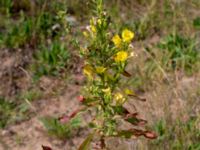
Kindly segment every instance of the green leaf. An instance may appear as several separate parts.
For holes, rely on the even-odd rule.
[[[93,98],[85,98],[85,101],[84,99],[83,104],[88,105],[92,105],[100,100],[95,97]]]
[[[142,136],[143,136],[149,139],[153,139],[157,138],[157,136],[154,132],[148,131],[137,129],[133,129],[135,128],[127,130],[122,130],[118,132],[117,136],[120,137],[131,138],[133,136],[137,137]]]
[[[193,25],[196,29],[200,29],[200,17],[198,17],[193,20]]]
[[[129,72],[128,73],[125,69],[123,73],[122,71],[122,75],[126,76],[127,77],[131,77],[132,76]]]
[[[78,150],[89,150],[89,147],[94,135],[94,133],[90,133],[92,134],[89,134],[87,138],[86,138],[80,146]]]
[[[72,128],[78,128],[79,127],[81,123],[81,119],[80,116],[78,116],[76,117],[72,119],[71,119],[70,123]]]
[[[135,114],[127,114],[125,118],[123,119],[126,121],[134,125],[138,126],[142,126],[146,124],[147,122],[147,121],[138,117],[138,113],[133,113]]]
[[[122,106],[114,106],[111,108],[115,109],[113,110],[120,115],[128,114],[129,113],[127,109],[126,109]]]
[[[126,121],[132,124],[138,124],[139,122],[140,121],[136,118],[131,117],[131,118],[124,119],[126,120]]]
[[[131,138],[133,134],[131,134],[133,133],[128,130],[125,130],[118,132],[118,135],[116,135],[120,137]]]

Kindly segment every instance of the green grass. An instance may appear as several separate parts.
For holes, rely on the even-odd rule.
[[[191,76],[199,71],[200,56],[199,45],[197,38],[193,38],[177,34],[173,35],[174,34],[169,34],[171,35],[166,36],[161,39],[156,43],[152,45],[145,47],[145,51],[143,52],[145,56],[135,64],[134,68],[134,72],[136,72],[132,81],[134,85],[138,85],[138,87],[142,87],[145,85],[152,84],[152,82],[158,81],[160,81],[155,79],[161,79],[159,80],[165,79],[169,80],[167,76],[167,74],[173,73],[177,71],[186,73],[185,74],[185,75],[189,75]]]
[[[162,51],[163,55],[162,62],[163,66],[168,66],[173,69],[180,70],[180,69],[185,71],[188,73],[189,73],[196,69],[196,65],[200,58],[200,56],[199,58],[200,53],[198,50],[197,40],[196,40],[192,38],[188,38],[181,35],[176,34],[174,35],[170,35],[165,38],[159,43],[158,44],[158,48]]]
[[[155,129],[158,134],[159,134],[158,138],[149,145],[150,149],[157,149],[155,150],[163,149],[163,145],[164,146],[166,150],[199,150],[200,148],[200,129],[198,128],[199,118],[190,118],[189,120],[185,122],[178,120],[170,123],[164,120],[161,120],[156,123],[155,124]]]
[[[59,73],[63,72],[67,69],[67,65],[69,61],[70,55],[69,51],[67,49],[64,44],[56,41],[50,45],[46,47],[47,46],[41,46],[41,47],[40,51],[37,52],[35,56],[35,62],[32,66],[32,70],[34,74],[34,78],[38,78],[42,76],[47,75],[54,76],[59,75]]]
[[[31,101],[39,97],[39,93],[26,92],[25,94],[24,92],[22,96],[17,98],[17,97],[11,101],[9,101],[6,99],[2,97],[0,97],[0,128],[4,128],[8,126],[24,120],[29,119],[29,115],[30,115],[32,111],[31,110],[32,108]]]
[[[26,0],[24,0],[20,3],[16,1],[14,2],[10,1],[6,1],[2,0],[2,7],[1,5],[0,10],[1,12],[1,8],[7,10],[7,14],[2,14],[1,17],[0,30],[2,27],[2,31],[0,37],[0,47],[9,48],[23,48],[26,46],[33,47],[35,48],[42,43],[46,43],[46,39],[53,39],[61,36],[63,32],[62,23],[63,23],[61,19],[57,16],[58,12],[62,10],[66,12],[66,4],[63,2],[53,2],[47,4],[43,3],[36,5],[35,3],[34,8],[35,8],[34,13],[32,15],[25,10],[23,10],[24,7],[28,7],[27,9],[30,9],[27,5],[31,5],[30,1]],[[54,31],[53,26],[55,25],[59,25],[60,27],[59,31]],[[21,11],[12,13],[13,9],[18,9]],[[15,8],[15,7],[19,7],[20,8]]]
[[[200,29],[200,17],[196,17],[193,21],[193,24],[194,28],[199,29]]]
[[[1,0],[0,3],[0,12],[7,15],[10,13],[10,10],[13,4],[12,0]]]
[[[5,32],[1,35],[2,43],[3,47],[12,48],[22,48],[27,45],[27,46],[34,47],[38,44],[45,41],[43,40],[46,38],[54,36],[50,33],[54,32],[51,29],[55,22],[55,17],[52,17],[52,15],[46,12],[45,13],[41,13],[37,18],[25,16],[26,15],[22,13],[20,19],[21,20],[11,22],[8,24],[10,24],[9,28],[7,27],[5,27]]]
[[[1,97],[0,98],[0,128],[2,128],[6,127],[6,125],[10,123],[12,120],[13,115],[15,112],[15,104],[6,100],[5,98]]]
[[[13,48],[17,48],[25,46],[25,44],[27,44],[31,39],[32,30],[33,26],[33,21],[29,19],[25,20],[24,19],[18,23],[8,30],[8,33],[4,36],[4,40],[3,43],[5,46],[6,47]]]
[[[31,89],[26,91],[25,91],[20,94],[18,99],[21,101],[23,101],[27,100],[31,102],[40,98],[41,96],[42,98],[42,92],[36,89]]]
[[[45,117],[47,118],[42,118],[41,120],[48,132],[50,136],[53,136],[61,139],[65,139],[71,137],[74,131],[80,127],[81,121],[79,117],[74,118],[72,119],[68,122],[63,123],[59,121],[59,119],[52,117]]]

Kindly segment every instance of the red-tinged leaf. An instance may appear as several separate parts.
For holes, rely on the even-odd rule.
[[[42,149],[45,150],[51,150],[53,149],[47,146],[42,145]]]
[[[75,117],[79,112],[85,110],[85,107],[80,107],[82,108],[77,109],[70,114],[68,115],[64,115],[58,118],[58,120],[62,123],[68,123],[70,120],[71,119]]]
[[[81,107],[77,109],[70,114],[69,117],[71,119],[76,116],[79,112],[83,111],[87,108],[83,107]]]
[[[145,138],[153,139],[157,138],[157,136],[154,132],[141,130],[139,129],[131,129],[129,130],[125,130],[119,131],[117,136],[121,137],[130,138],[133,136],[137,137],[142,136],[147,137]]]
[[[138,122],[138,126],[145,126],[143,125],[147,124],[147,120],[142,119],[138,119],[141,121]]]
[[[102,150],[103,149],[106,147],[105,141],[106,140],[102,137],[100,141],[101,142],[100,146]]]
[[[134,118],[138,116],[138,113],[136,111],[135,113],[131,113],[130,115],[130,113],[126,115],[125,120],[127,118],[134,117]]]
[[[74,111],[69,115],[69,117],[70,119],[76,116],[76,114],[81,110],[78,109]]]
[[[134,135],[128,130],[121,130],[123,131],[119,131],[117,135],[119,137],[130,138]]]
[[[157,136],[154,132],[149,131],[145,131],[137,129],[131,129],[131,131],[134,135],[139,136],[143,135],[145,137],[150,139],[154,139],[158,137]]]
[[[83,142],[78,149],[79,150],[89,150],[89,147],[94,135],[94,133],[89,134],[88,136]]]
[[[145,134],[145,131],[137,129],[131,129],[130,132],[132,132],[133,135],[137,137],[141,136]]]
[[[129,72],[125,71],[121,74],[127,77],[131,77],[132,76]]]
[[[151,131],[145,131],[147,132],[143,135],[147,138],[152,139],[156,139],[157,137],[156,133],[155,133]]]
[[[70,119],[69,116],[65,115],[62,116],[57,119],[62,123],[68,123]]]
[[[123,130],[119,131],[117,136],[120,137],[131,138],[133,136],[137,137],[142,136],[144,135],[146,131],[141,130],[137,129],[130,129],[128,130]]]

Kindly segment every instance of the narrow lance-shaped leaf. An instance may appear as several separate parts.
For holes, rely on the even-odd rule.
[[[129,115],[129,111],[125,108],[122,106],[114,106],[112,107],[117,114],[121,115],[125,115],[125,117],[128,113]]]
[[[131,77],[132,76],[129,72],[128,73],[125,69],[124,72],[121,74],[127,77]]]
[[[92,97],[94,98],[85,98],[83,102],[82,102],[84,105],[93,106],[100,101],[99,100],[97,97]]]
[[[82,111],[86,110],[85,109],[84,107],[81,107],[77,109],[70,114],[68,115],[63,115],[58,118],[58,120],[62,123],[67,123],[68,122],[72,119],[79,113]]]
[[[83,142],[78,149],[79,150],[89,150],[89,147],[94,135],[94,133],[89,134],[88,136]]]
[[[135,93],[134,91],[127,89],[124,90],[124,91],[128,96],[133,97],[141,101],[146,101],[146,99],[144,98],[142,98]]]
[[[141,101],[146,101],[146,98],[139,97],[139,96],[134,93],[130,94],[128,94],[128,96],[133,97]]]
[[[129,114],[123,119],[130,123],[134,125],[144,125],[148,122],[146,120],[142,119],[137,116],[139,114],[135,113],[133,114]]]
[[[145,138],[153,139],[157,138],[157,136],[154,132],[141,130],[139,129],[131,129],[129,130],[122,130],[118,132],[117,136],[120,137],[131,138],[133,136],[137,137],[142,136],[147,137]]]
[[[157,137],[156,133],[151,131],[146,131],[144,136],[147,138],[152,139],[156,139]]]

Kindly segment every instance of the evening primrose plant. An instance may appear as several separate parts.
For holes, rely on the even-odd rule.
[[[97,0],[93,2],[96,4],[96,12],[95,10],[96,17],[94,17],[90,20],[90,24],[83,33],[86,40],[84,45],[80,47],[80,53],[84,61],[83,73],[86,77],[86,84],[83,89],[83,96],[79,97],[80,102],[85,106],[80,110],[92,110],[96,113],[92,118],[89,126],[93,129],[92,133],[88,136],[82,144],[79,149],[89,149],[90,141],[91,143],[94,137],[100,137],[101,144],[100,145],[103,150],[106,147],[104,142],[106,137],[123,137],[128,138],[142,136],[153,139],[157,136],[152,132],[148,131],[144,129],[139,129],[135,126],[143,126],[146,122],[146,120],[140,119],[137,112],[131,114],[123,105],[128,101],[128,97],[137,97],[137,95],[128,88],[124,89],[122,87],[122,76],[131,77],[131,74],[126,71],[126,67],[128,63],[129,59],[131,59],[134,54],[131,43],[134,38],[134,32],[126,28],[122,30],[120,34],[112,34],[110,27],[111,26],[111,22],[109,17],[103,9],[103,0]],[[118,129],[119,120],[123,120],[130,123],[134,127],[128,130],[122,130]],[[144,99],[139,98],[140,100],[145,101]]]

